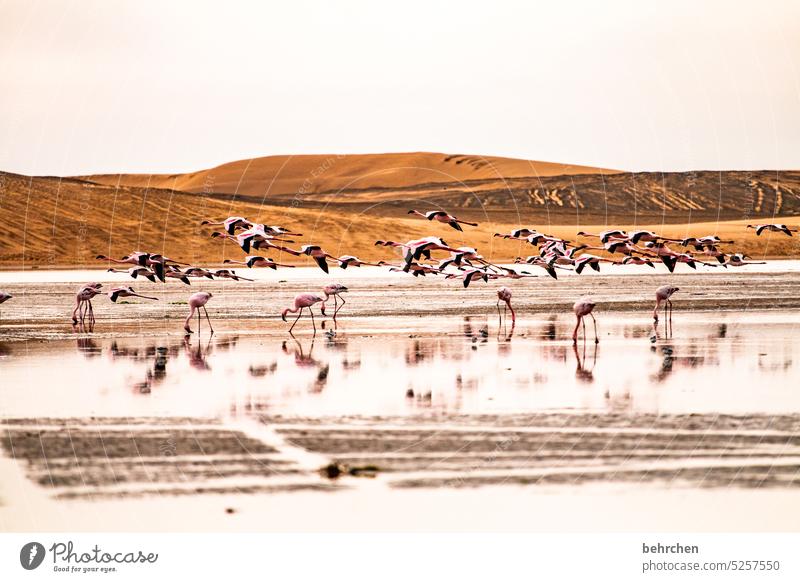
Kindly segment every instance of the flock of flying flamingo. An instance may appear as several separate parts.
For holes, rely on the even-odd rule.
[[[724,268],[755,264],[745,254],[724,252],[721,247],[732,243],[713,235],[680,239],[668,238],[647,230],[625,231],[616,228],[595,234],[578,231],[578,237],[599,241],[595,246],[577,243],[541,233],[531,228],[522,228],[493,236],[528,242],[538,253],[515,259],[517,267],[496,265],[486,260],[472,247],[450,247],[441,237],[431,236],[405,242],[378,240],[374,245],[396,248],[403,258],[397,263],[382,261],[372,264],[352,255],[333,256],[317,245],[303,245],[297,250],[288,247],[301,235],[280,226],[267,226],[236,216],[220,221],[202,220],[202,226],[222,226],[222,231],[211,232],[211,237],[234,242],[247,255],[243,261],[226,260],[222,263],[274,269],[294,267],[251,252],[281,251],[295,257],[310,256],[325,273],[329,273],[329,259],[343,269],[365,265],[386,267],[415,276],[442,275],[448,279],[460,279],[466,289],[475,280],[518,279],[538,276],[527,269],[536,267],[557,280],[559,270],[573,270],[579,274],[587,267],[599,272],[602,263],[621,265],[645,265],[655,268],[655,263],[662,262],[671,273],[680,262],[695,270],[698,265]],[[107,268],[112,272],[126,272],[134,279],[142,278],[152,282],[174,279],[190,285],[190,279],[223,279],[253,281],[229,269],[210,270],[185,264],[160,254],[136,251],[119,259],[98,255],[97,260],[131,266],[126,269]],[[91,300],[104,292],[113,303],[120,298],[133,297],[150,300],[158,298],[137,293],[131,286],[114,287],[106,293],[100,283],[93,282],[83,285],[77,292],[71,318],[73,325],[92,331],[95,321]],[[284,322],[288,313],[298,313],[289,330],[290,334],[304,312],[308,310],[314,331],[316,327],[312,307],[319,303],[321,314],[326,315],[326,303],[332,296],[334,301],[333,322],[345,303],[343,294],[349,289],[337,282],[323,287],[322,294],[302,293],[280,314]],[[191,295],[188,300],[189,311],[183,329],[191,334],[191,320],[197,315],[199,333],[202,310],[212,334],[214,329],[205,306],[214,295],[201,291]],[[575,343],[582,323],[585,341],[585,317],[592,317],[595,342],[599,342],[593,309],[597,305],[590,297],[584,297],[577,300],[572,308],[577,321],[571,338]],[[462,231],[462,225],[477,227],[476,223],[466,222],[442,210],[423,212],[411,209],[408,214],[445,224],[458,231]],[[680,289],[665,284],[656,290],[653,317],[657,325],[659,309],[663,304],[668,326],[672,315],[672,295]],[[516,322],[515,311],[511,305],[512,291],[505,286],[497,290],[497,308],[500,319],[510,310],[513,328]],[[799,230],[782,224],[746,225],[760,235],[766,231],[789,235]],[[434,264],[430,262],[434,252],[444,252],[448,255]],[[7,293],[0,292],[0,305],[13,297]],[[591,254],[592,250],[603,251],[608,257]]]

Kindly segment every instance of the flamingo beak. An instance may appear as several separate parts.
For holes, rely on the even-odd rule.
[[[287,321],[285,315],[285,314],[284,312],[281,316],[282,320],[285,322]]]

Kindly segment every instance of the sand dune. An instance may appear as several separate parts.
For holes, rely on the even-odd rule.
[[[80,178],[103,184],[176,189],[191,192],[222,192],[270,198],[276,196],[330,192],[352,189],[377,188],[402,188],[423,184],[459,183],[466,181],[517,177],[586,174],[609,174],[617,171],[583,166],[487,156],[453,155],[425,152],[392,154],[272,156],[236,161],[205,170],[190,173],[169,175],[127,174],[109,174],[86,176]]]

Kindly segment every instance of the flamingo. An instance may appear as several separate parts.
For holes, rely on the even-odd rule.
[[[506,308],[510,310],[512,319],[512,329],[515,325],[515,313],[511,305],[512,291],[506,287],[501,287],[497,292],[498,300],[496,305],[500,322],[502,322],[502,316],[500,313],[500,308],[499,306],[501,301],[505,303],[504,311],[505,313]]]
[[[667,315],[667,309],[669,309],[669,319],[671,323],[672,306],[671,296],[679,290],[679,288],[671,285],[662,285],[656,291],[656,303],[653,312],[653,317],[655,322],[658,323],[658,310],[661,304],[664,303],[665,319]]]
[[[237,281],[243,280],[246,281],[254,281],[253,279],[242,277],[236,274],[235,271],[227,269],[222,269],[214,272],[212,276],[219,278],[228,278]]]
[[[325,273],[329,273],[329,268],[325,258],[337,259],[326,252],[318,245],[305,245],[301,247],[299,254],[304,254],[313,258]]]
[[[500,237],[506,239],[523,239],[538,233],[535,229],[522,228],[520,229],[516,229],[507,234],[498,233],[494,233],[493,237]]]
[[[139,294],[134,291],[132,287],[128,286],[126,287],[116,287],[112,288],[108,295],[112,302],[116,302],[118,298],[123,297],[137,297],[145,299],[154,300],[159,300],[155,297],[144,296]]]
[[[463,224],[475,227],[479,224],[460,220],[444,211],[431,211],[423,213],[416,210],[409,210],[407,214],[411,214],[423,217],[431,221],[435,220],[439,222],[447,224],[458,231],[463,231],[460,225]]]
[[[746,263],[745,259],[749,258],[748,256],[741,254],[733,254],[728,257],[727,265],[738,267],[747,265],[760,264],[766,264],[766,261],[757,262],[751,261]]]
[[[207,302],[214,296],[209,292],[198,292],[191,295],[188,300],[190,311],[185,321],[184,329],[188,334],[192,333],[189,323],[195,312],[197,312],[198,320],[198,334],[200,331],[201,320],[200,315],[200,309],[202,309],[205,315],[212,335],[214,332],[206,307]]]
[[[557,279],[557,272],[553,264],[554,259],[547,261],[540,256],[532,255],[523,260],[520,256],[515,259],[515,264],[524,263],[543,268],[552,278]]]
[[[629,238],[627,232],[617,229],[609,230],[603,231],[598,234],[593,234],[582,231],[577,232],[577,236],[580,236],[592,238],[599,238],[603,244],[613,239],[626,240]]]
[[[237,229],[246,230],[254,226],[255,224],[245,218],[233,216],[226,219],[220,222],[213,222],[208,220],[204,220],[199,224],[204,225],[223,226],[225,231],[230,235],[233,235]]]
[[[213,273],[207,269],[196,267],[192,267],[185,270],[183,274],[187,277],[194,278],[208,278],[213,280]]]
[[[82,328],[85,323],[85,317],[88,313],[90,326],[93,327],[95,320],[93,313],[93,309],[91,301],[94,297],[102,293],[102,283],[91,282],[84,285],[80,288],[76,295],[76,304],[72,314],[72,321],[73,325],[77,325],[79,315]]]
[[[2,304],[9,300],[13,298],[14,297],[10,294],[5,292],[0,291],[0,304]]]
[[[713,247],[722,244],[733,244],[736,242],[732,240],[723,240],[719,237],[715,235],[710,235],[703,237],[689,237],[684,239],[679,242],[680,245],[685,247],[692,246],[698,251],[702,251],[708,247]]]
[[[274,261],[273,259],[260,256],[247,256],[244,261],[236,261],[228,259],[223,260],[223,264],[235,264],[244,265],[249,268],[260,267],[270,268],[277,271],[277,267],[281,267],[294,268],[294,265],[281,264]]]
[[[597,331],[596,320],[592,312],[596,304],[594,301],[587,297],[582,298],[577,300],[573,306],[573,311],[575,314],[577,319],[575,328],[572,336],[573,344],[577,344],[577,335],[579,327],[583,322],[583,328],[584,342],[586,338],[585,323],[584,319],[588,314],[593,319],[595,338],[595,343],[599,343],[599,339],[597,335]]]
[[[120,259],[114,259],[105,255],[97,255],[96,260],[103,260],[120,264],[132,264],[138,266],[146,266],[146,262],[148,257],[147,253],[137,251],[128,254]]]
[[[756,235],[759,236],[766,230],[772,232],[779,232],[791,237],[793,232],[798,232],[798,229],[796,228],[791,229],[784,224],[760,224],[756,225],[747,225],[748,230],[751,228],[756,230]]]
[[[486,270],[477,268],[470,268],[472,269],[467,269],[458,274],[449,274],[445,277],[449,279],[456,278],[461,278],[463,281],[463,285],[466,289],[472,281],[476,279],[481,279],[485,282],[488,282],[490,274]]]
[[[184,284],[191,285],[189,278],[177,267],[169,265],[167,270],[164,272],[166,278],[174,278],[179,280],[183,282]]]
[[[652,231],[644,230],[635,230],[627,233],[627,238],[631,243],[636,244],[640,242],[656,242],[660,241],[679,242],[677,239],[670,239],[661,236]]]
[[[654,264],[649,258],[638,256],[633,255],[629,255],[622,260],[622,264],[647,265],[650,267],[655,268]]]
[[[370,263],[360,260],[358,257],[350,255],[343,255],[334,260],[338,261],[340,269],[345,269],[349,266],[357,267],[361,267],[362,265],[373,266],[381,266],[385,264],[382,260],[377,263]]]
[[[107,272],[122,273],[126,273],[130,275],[133,279],[137,279],[140,276],[147,279],[152,282],[155,282],[156,278],[156,274],[152,271],[146,267],[140,267],[132,267],[126,270],[120,269],[111,268],[107,269]]]
[[[334,306],[333,320],[336,324],[336,316],[338,312],[345,303],[344,297],[340,295],[348,291],[346,286],[337,283],[333,283],[324,287],[323,291],[326,297],[320,307],[322,315],[325,315],[325,305],[330,296],[334,296]],[[338,303],[337,298],[341,299],[341,307]]]
[[[314,320],[313,312],[311,308],[314,304],[326,301],[321,297],[311,293],[303,293],[297,295],[294,300],[294,304],[293,308],[285,308],[280,316],[285,323],[287,313],[292,313],[299,312],[297,317],[289,329],[290,334],[292,330],[301,316],[303,309],[308,309],[311,316],[314,332],[316,332],[316,328]]]

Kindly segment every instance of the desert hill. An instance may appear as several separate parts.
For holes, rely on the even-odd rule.
[[[459,183],[472,180],[500,179],[514,177],[547,176],[579,174],[604,174],[616,172],[612,170],[565,164],[486,156],[452,155],[422,152],[393,154],[271,156],[230,162],[210,169],[182,174],[109,174],[85,176],[79,178],[102,184],[165,188],[198,193],[220,192],[269,198],[354,189],[389,188],[403,188],[426,184]]]

